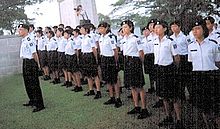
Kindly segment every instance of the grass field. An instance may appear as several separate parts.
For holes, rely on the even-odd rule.
[[[23,79],[21,75],[11,75],[13,76],[5,77],[0,79],[0,129],[160,129],[156,124],[164,117],[163,109],[152,109],[152,104],[155,100],[154,96],[148,96],[149,109],[153,114],[151,117],[143,120],[137,120],[137,115],[132,115],[130,116],[126,114],[127,111],[133,108],[131,100],[126,97],[129,93],[127,90],[123,89],[122,100],[124,104],[122,107],[117,109],[112,106],[106,106],[102,104],[108,99],[108,94],[106,91],[106,87],[102,88],[102,98],[98,100],[94,100],[93,97],[84,97],[83,95],[88,86],[83,86],[84,92],[77,93],[70,91],[70,89],[65,88],[58,85],[53,85],[45,81],[41,81],[41,86],[45,103],[46,109],[40,112],[36,113],[32,113],[32,108],[30,107],[28,108],[21,105],[28,101],[23,83]],[[146,76],[146,84],[145,89],[149,84]]]

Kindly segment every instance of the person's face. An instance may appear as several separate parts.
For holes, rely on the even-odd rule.
[[[192,32],[195,38],[198,39],[202,38],[203,36],[204,31],[202,27],[203,26],[196,26],[192,28]]]
[[[27,35],[28,34],[28,30],[24,28],[20,27],[18,29],[19,36],[23,37]]]
[[[59,37],[63,36],[62,35],[62,31],[61,33],[58,29],[56,32],[56,36]]]
[[[129,24],[124,24],[123,26],[122,24],[122,29],[124,34],[127,35],[131,33],[132,28],[127,25]]]
[[[75,31],[72,32],[75,37],[77,37],[79,34]]]
[[[80,32],[80,33],[84,35],[88,33],[86,31],[85,28],[81,27]]]
[[[150,23],[149,26],[149,28],[150,32],[154,31],[154,23]]]
[[[147,29],[146,28],[143,32],[143,35],[146,37],[150,35],[148,34],[152,33]]]
[[[38,31],[36,34],[36,37],[41,37],[41,35]]]
[[[70,38],[70,35],[68,33],[64,33],[64,38],[66,39]]]
[[[160,36],[164,35],[166,30],[168,29],[166,27],[165,29],[162,25],[158,24],[160,25],[155,25],[155,29],[154,27],[155,33],[159,36]]]
[[[215,25],[211,23],[210,20],[206,20],[206,25],[208,29],[208,30],[212,30],[214,26]]]
[[[33,30],[33,28],[31,27],[29,27],[29,32],[32,32]]]
[[[181,27],[175,24],[173,24],[172,26],[171,24],[171,29],[173,33],[179,33],[181,28]]]
[[[47,33],[47,37],[50,38],[52,38],[52,33],[51,35],[48,31]]]
[[[106,34],[107,28],[103,27],[99,27],[98,30],[98,32],[102,34]]]

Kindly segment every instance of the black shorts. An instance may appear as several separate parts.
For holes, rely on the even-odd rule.
[[[58,56],[57,51],[49,51],[48,57],[49,57],[48,61],[49,59],[49,67],[51,71],[55,71],[58,70]]]
[[[84,76],[89,77],[89,78],[98,76],[98,65],[96,61],[95,57],[93,53],[84,53],[83,55],[82,53],[81,63],[82,63],[81,67],[82,73]]]
[[[125,56],[124,60],[125,62],[124,77],[124,81],[125,87],[142,88],[145,84],[143,70],[142,63],[141,59],[138,57]]]
[[[220,72],[218,71],[206,71],[208,72],[196,71],[198,72],[193,72],[192,92],[191,98],[192,96],[192,104],[198,108],[202,109],[205,112],[217,112],[219,113],[220,94],[219,81],[220,78],[219,77]]]
[[[156,92],[157,96],[161,97],[165,99],[174,99],[181,98],[184,93],[182,90],[179,86],[180,85],[176,85],[177,83],[176,76],[176,72],[177,70],[175,65],[173,64],[166,66],[162,66],[156,65],[156,71],[157,75],[156,84]]]
[[[80,71],[79,70],[77,64],[77,58],[76,54],[72,55],[66,55],[66,67],[68,72],[72,72],[72,73]]]
[[[58,68],[61,72],[63,70],[61,69],[66,69],[66,63],[65,52],[58,52]]]
[[[48,52],[45,50],[41,51],[39,51],[39,60],[41,67],[42,68],[48,66]]]
[[[118,70],[116,65],[115,58],[113,57],[109,57],[101,56],[101,65],[102,79],[108,84],[112,84],[112,85],[117,83]]]

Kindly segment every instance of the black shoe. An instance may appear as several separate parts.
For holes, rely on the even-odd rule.
[[[23,104],[23,106],[33,106],[33,104],[31,103],[27,103]]]
[[[115,102],[115,107],[118,108],[122,106],[122,102],[120,98],[117,98]]]
[[[151,87],[152,88],[149,88],[147,93],[151,94],[155,92],[155,88]]]
[[[172,125],[174,121],[172,116],[166,116],[168,117],[164,118],[164,120],[159,123],[158,126],[160,127]]]
[[[158,108],[163,107],[163,100],[162,99],[158,99],[160,100],[156,102],[154,106],[153,104],[153,108]]]
[[[57,84],[61,83],[60,78],[57,78],[56,80],[56,84]]]
[[[182,122],[180,120],[176,120],[178,121],[175,123],[175,128],[173,129],[185,129]]]
[[[116,100],[115,101],[115,97],[111,97],[110,99],[105,102],[104,101],[104,105],[106,105],[115,104]]]
[[[137,119],[143,119],[151,116],[151,115],[148,111],[147,109],[142,109],[140,113],[140,115],[138,115]]]
[[[126,97],[132,99],[133,97],[131,93],[129,96]]]
[[[94,98],[94,99],[98,99],[102,97],[101,94],[100,90],[99,92],[98,90],[97,93]]]
[[[141,112],[141,107],[135,107],[135,108],[128,112],[126,113],[129,114],[136,114]]]
[[[55,78],[53,81],[51,81],[49,82],[54,84],[55,82]]]
[[[33,112],[38,112],[46,108],[44,107],[37,107],[31,112],[35,113]]]
[[[76,87],[75,92],[78,92],[83,91],[82,87],[80,86],[79,88],[77,85],[77,89]]]
[[[76,91],[78,87],[76,86],[70,91]]]
[[[65,81],[64,84],[60,85],[63,86],[67,86],[68,82],[69,81]]]
[[[68,82],[66,86],[66,88],[72,87],[72,82]]]
[[[92,90],[88,91],[85,95],[84,93],[84,96],[88,96],[95,95],[95,94],[94,90]]]

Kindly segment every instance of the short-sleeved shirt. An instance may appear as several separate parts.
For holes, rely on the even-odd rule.
[[[220,48],[219,44],[217,44],[212,41],[211,41],[207,38],[200,44],[195,41],[191,43],[188,47],[188,53],[189,51],[188,57],[188,61],[191,62],[192,62],[193,67],[193,71],[202,71],[217,70],[218,68],[215,64],[215,62],[219,62],[220,60]]]
[[[189,39],[182,33],[184,32],[180,32],[176,37],[175,34],[171,35],[170,37],[174,40],[177,45],[177,50],[179,55],[187,55],[188,53],[188,45],[191,43],[187,40]]]
[[[154,53],[154,43],[153,43],[155,39],[156,41],[157,35],[153,33],[150,33],[150,35],[142,40],[143,43],[144,41],[144,54],[149,54]]]
[[[65,47],[65,55],[72,55],[76,54],[76,51],[77,47],[75,43],[73,38],[69,38],[71,39],[64,39],[68,42],[67,43]]]
[[[32,54],[36,52],[36,45],[34,40],[33,42],[33,38],[32,40],[28,34],[27,36],[22,39],[22,42],[20,50],[20,57],[24,59],[33,59],[33,58]]]
[[[65,37],[60,37],[62,38],[57,39],[57,43],[58,47],[57,51],[60,52],[65,52],[65,47],[67,43],[67,41],[63,38]]]
[[[123,52],[124,57],[125,56],[130,56],[139,57],[139,53],[142,49],[143,51],[143,45],[138,36],[134,35],[135,34],[131,34],[128,36],[124,36],[122,40],[121,40]]]
[[[38,45],[37,49],[41,51],[42,51],[46,50],[46,46],[45,48],[46,42],[46,38],[44,36],[40,36],[42,37],[36,38],[36,40]]]
[[[177,52],[177,46],[175,42],[171,39],[166,36],[164,36],[161,40],[161,42],[160,42],[158,37],[154,42],[154,54],[155,60],[154,64],[160,65],[162,66],[166,66],[170,65],[174,62],[173,57],[174,55],[175,57],[178,53]]]
[[[47,50],[49,51],[53,51],[57,50],[58,45],[57,42],[56,38],[53,37],[50,39],[47,38]]]
[[[115,49],[117,48],[116,43],[115,37],[109,33],[105,35],[101,35],[100,39],[99,40],[100,52],[101,52],[100,54],[104,56],[109,56],[107,57],[111,56],[114,56],[114,49]]]
[[[81,46],[82,42],[81,40],[81,36],[80,35],[76,37],[73,37],[75,44],[76,42],[77,50],[81,50]]]
[[[86,53],[90,53],[94,51],[91,49],[96,48],[96,44],[93,39],[89,34],[86,35],[82,35],[81,38],[81,43],[82,41],[81,48],[81,52]]]
[[[220,32],[218,32],[218,31],[214,29],[210,34],[209,33],[208,39],[210,39],[214,40],[218,42],[219,45],[220,43]]]

